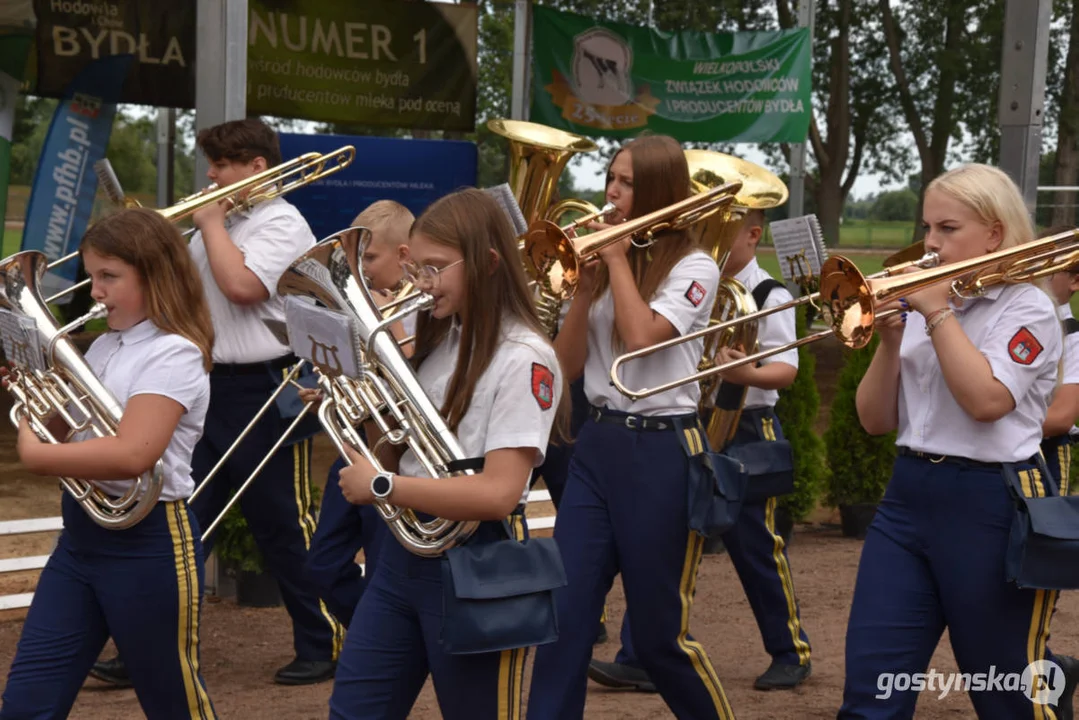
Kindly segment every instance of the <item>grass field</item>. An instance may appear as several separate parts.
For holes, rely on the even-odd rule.
[[[22,239],[22,230],[19,228],[8,227],[4,229],[2,247],[2,252],[0,252],[0,257],[7,257],[20,250]]]

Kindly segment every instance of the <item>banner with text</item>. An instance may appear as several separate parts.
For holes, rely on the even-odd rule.
[[[477,6],[384,0],[248,0],[248,113],[365,125],[473,131],[476,105]],[[109,55],[134,54],[137,61],[124,84],[122,102],[193,109],[195,102],[196,3],[129,0],[33,0],[38,22],[26,87],[28,93],[59,98],[70,80],[90,62]]]
[[[117,98],[134,57],[130,55],[116,55],[95,61],[82,70],[68,88],[53,116],[37,166],[27,209],[21,250],[42,250],[50,260],[55,260],[76,249],[89,223],[97,187],[97,177],[93,169],[94,163],[104,157],[111,133]],[[46,296],[64,289],[74,281],[78,267],[77,262],[66,262],[49,271],[42,282]]]
[[[536,5],[533,9],[533,88],[530,120],[590,136],[627,137],[646,131],[671,135],[681,141],[726,142],[804,142],[811,118],[811,39],[808,29],[736,33],[668,32],[593,19]]]
[[[114,55],[133,55],[136,61],[124,81],[120,102],[193,109],[195,93],[195,70],[196,2],[144,2],[140,0],[33,0],[37,20],[35,44],[27,79],[27,92],[48,97],[63,97],[65,89],[80,71],[95,60]]]
[[[464,141],[406,139],[363,136],[280,133],[282,157],[291,158],[309,152],[327,153],[345,145],[356,147],[356,161],[332,176],[289,193],[287,198],[304,216],[318,240],[350,226],[353,219],[372,202],[384,199],[396,200],[408,208],[417,216],[433,201],[461,187],[475,185],[477,178],[477,151],[475,143]]]
[[[248,63],[248,112],[350,124],[469,131],[474,129],[476,101],[477,6],[387,0],[250,0]]]

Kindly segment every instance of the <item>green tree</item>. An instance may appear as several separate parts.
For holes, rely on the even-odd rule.
[[[875,220],[886,221],[914,221],[918,202],[918,196],[908,188],[880,193],[871,208],[870,217]]]
[[[787,508],[794,520],[802,520],[817,506],[827,472],[824,444],[813,428],[821,402],[815,379],[816,358],[806,345],[798,349],[799,371],[792,385],[780,392],[776,410],[785,436],[791,444],[794,456],[795,470],[795,492],[780,498],[780,506]],[[805,313],[797,312],[797,334],[800,338],[806,334]]]
[[[867,369],[879,342],[879,337],[875,335],[869,345],[862,349],[847,351],[845,364],[839,375],[828,428],[824,436],[828,465],[830,469],[826,502],[832,506],[837,506],[879,502],[890,477],[895,455],[895,432],[879,436],[869,436],[858,421],[855,399],[857,388]]]

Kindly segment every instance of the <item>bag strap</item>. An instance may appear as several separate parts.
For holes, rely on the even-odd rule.
[[[1065,335],[1069,335],[1079,331],[1079,321],[1074,318],[1066,318],[1062,323]]]
[[[710,449],[700,427],[700,421],[696,419],[690,420],[679,416],[672,419],[681,447],[688,457],[693,457],[709,451]]]
[[[784,287],[783,283],[773,278],[767,278],[755,286],[751,293],[758,310],[762,309],[763,304],[774,289]]]

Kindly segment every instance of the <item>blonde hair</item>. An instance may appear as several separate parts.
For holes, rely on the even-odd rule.
[[[356,217],[352,223],[353,226],[362,226],[372,230],[376,242],[387,240],[387,233],[374,231],[391,226],[400,231],[401,241],[407,242],[407,238],[411,227],[415,220],[413,213],[401,203],[391,200],[378,200],[368,206],[360,213]]]
[[[936,178],[927,186],[926,193],[936,190],[946,194],[968,207],[988,226],[1000,223],[1002,239],[998,250],[1005,249],[1028,242],[1034,238],[1035,230],[1020,190],[1009,176],[998,168],[982,164],[967,164],[949,171]]]

